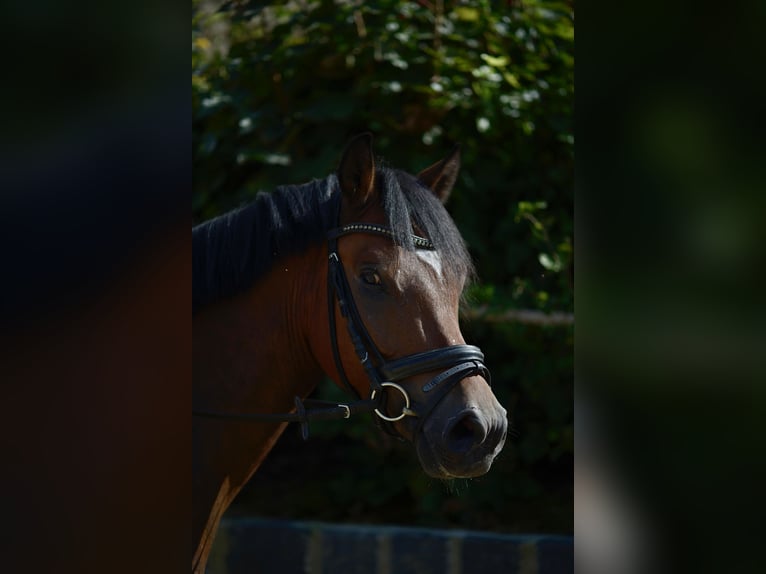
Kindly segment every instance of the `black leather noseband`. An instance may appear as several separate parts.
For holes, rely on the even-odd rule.
[[[408,416],[419,417],[416,434],[433,410],[459,381],[469,376],[480,375],[490,384],[490,373],[484,363],[484,356],[479,348],[471,345],[455,345],[410,355],[389,361],[385,360],[365,327],[355,303],[337,248],[338,238],[354,233],[370,233],[395,238],[394,231],[382,225],[363,223],[353,223],[328,231],[328,307],[331,347],[336,367],[342,383],[352,394],[359,396],[346,375],[338,346],[335,313],[336,300],[356,353],[365,370],[370,384],[370,398],[344,404],[323,401],[295,399],[296,411],[291,413],[226,413],[198,410],[192,410],[193,416],[249,422],[301,422],[303,439],[308,438],[308,423],[313,420],[325,420],[349,418],[352,413],[373,411],[377,416],[376,422],[391,435],[400,436],[391,423]],[[413,403],[407,390],[400,383],[413,376],[442,370],[420,389],[424,400],[420,403]],[[386,389],[394,389],[402,395],[404,406],[399,414],[390,416],[385,412]],[[413,244],[418,249],[434,250],[434,246],[429,239],[412,235]]]

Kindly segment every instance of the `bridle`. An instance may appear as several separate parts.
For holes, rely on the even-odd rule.
[[[354,233],[375,234],[395,238],[394,232],[386,226],[368,223],[351,223],[332,230],[328,233],[329,268],[328,273],[328,306],[331,344],[335,363],[341,381],[348,390],[357,395],[345,373],[338,348],[334,305],[336,299],[357,356],[364,368],[370,384],[370,400],[378,403],[373,410],[381,427],[394,436],[399,434],[390,423],[412,416],[420,418],[417,433],[430,414],[453,387],[463,378],[479,374],[490,384],[490,372],[484,364],[484,356],[478,347],[470,345],[455,345],[406,356],[390,361],[385,360],[365,327],[357,308],[338,251],[337,238]],[[413,403],[406,389],[399,383],[410,377],[440,369],[445,369],[422,387],[422,393],[430,398],[422,404]],[[400,413],[392,417],[383,413],[384,389],[392,389],[401,394],[404,404]],[[412,240],[416,249],[434,250],[434,246],[430,240],[413,234]]]
[[[355,303],[338,250],[338,239],[346,235],[357,233],[382,235],[393,239],[397,236],[389,227],[370,223],[352,223],[331,229],[327,234],[328,246],[328,304],[330,339],[335,365],[342,383],[353,395],[360,397],[349,381],[342,363],[337,338],[335,307],[336,300],[357,356],[363,366],[370,384],[369,399],[342,403],[295,398],[295,413],[254,413],[240,414],[193,410],[193,416],[253,422],[300,422],[303,438],[308,439],[308,425],[309,421],[348,418],[355,413],[372,411],[376,416],[376,422],[388,433],[399,436],[392,423],[408,416],[419,417],[416,435],[428,417],[454,386],[466,377],[480,375],[490,384],[490,373],[484,363],[484,355],[478,347],[464,344],[445,347],[409,355],[390,361],[385,360],[365,327]],[[416,375],[437,370],[443,370],[420,389],[427,399],[420,403],[413,402],[402,383],[406,379]],[[399,414],[390,417],[385,411],[386,389],[394,390],[401,394],[404,404]],[[435,250],[431,240],[415,235],[410,235],[416,249]]]

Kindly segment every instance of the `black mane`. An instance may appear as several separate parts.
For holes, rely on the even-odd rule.
[[[323,180],[315,180],[306,184],[281,186],[271,193],[260,192],[251,203],[196,226],[192,228],[193,254],[192,286],[193,294],[193,312],[220,299],[230,297],[246,290],[265,274],[282,257],[304,251],[310,246],[324,241],[328,230],[336,226],[339,208],[340,192],[337,176],[331,175]],[[384,167],[376,167],[376,184],[381,196],[381,203],[399,245],[411,250],[416,249],[411,238],[414,225],[418,234],[428,237],[442,255],[445,270],[455,276],[472,275],[473,268],[462,238],[441,202],[413,176],[404,172]]]

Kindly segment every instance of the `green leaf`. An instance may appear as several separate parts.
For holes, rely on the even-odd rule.
[[[559,272],[562,267],[561,261],[558,255],[554,255],[553,259],[547,253],[542,253],[538,255],[538,260],[543,267],[548,270],[555,272]]]
[[[240,165],[252,162],[260,162],[269,165],[278,165],[285,166],[290,165],[291,159],[289,155],[276,153],[269,153],[251,150],[246,150],[237,154],[236,161]]]
[[[505,67],[509,63],[509,59],[506,57],[500,57],[492,56],[483,52],[480,56],[485,62],[491,66],[498,68]]]
[[[453,11],[453,13],[457,19],[462,21],[469,22],[474,22],[478,21],[480,17],[480,13],[478,9],[464,6],[459,6],[461,7],[456,7]]]

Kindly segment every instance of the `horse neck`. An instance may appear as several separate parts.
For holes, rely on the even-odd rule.
[[[290,410],[295,395],[307,395],[312,389],[321,371],[309,345],[308,336],[314,324],[327,314],[325,289],[326,271],[322,266],[325,262],[318,246],[301,254],[282,259],[275,264],[269,273],[243,294],[215,304],[201,311],[194,319],[194,392],[195,408],[207,410],[269,412],[277,409]]]
[[[327,326],[326,291],[326,248],[319,246],[276,263],[270,272],[247,292],[204,309],[195,316],[193,328],[193,405],[196,409],[235,413],[277,413],[291,411],[296,395],[305,397],[312,391],[322,374],[309,342],[318,323]],[[194,549],[196,562],[203,565],[222,514],[242,487],[253,474],[285,428],[285,423],[251,423],[193,418]]]

